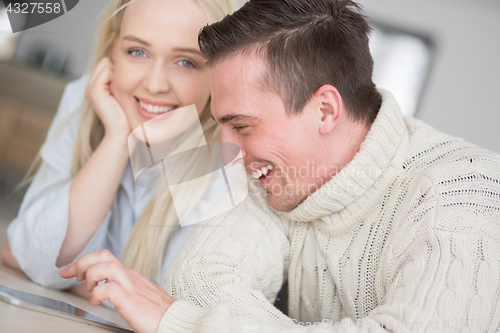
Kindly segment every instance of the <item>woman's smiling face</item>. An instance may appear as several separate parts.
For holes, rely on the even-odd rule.
[[[139,0],[126,7],[119,35],[113,48],[112,56],[114,64],[113,81],[113,94],[125,113],[132,131],[146,121],[171,110],[188,105],[195,104],[199,114],[204,109],[209,99],[208,69],[204,64],[206,60],[199,51],[198,42],[198,33],[202,27],[209,23],[209,19],[200,6],[193,0],[176,1],[172,0]]]

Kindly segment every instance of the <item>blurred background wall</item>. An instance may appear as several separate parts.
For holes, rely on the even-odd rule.
[[[15,55],[16,60],[24,62],[33,58],[34,54],[46,52],[54,54],[54,57],[60,57],[65,59],[63,67],[62,74],[72,78],[80,76],[86,68],[92,52],[92,45],[95,29],[100,22],[99,15],[108,2],[105,0],[80,0],[76,7],[68,12],[64,15],[54,20],[37,27],[32,28],[21,33],[18,42]]]
[[[428,36],[432,39],[435,48],[433,61],[416,116],[439,130],[464,138],[473,143],[496,152],[500,152],[500,0],[359,0],[368,16],[375,21]]]

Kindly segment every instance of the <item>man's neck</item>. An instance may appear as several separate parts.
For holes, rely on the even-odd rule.
[[[329,150],[324,153],[328,160],[326,164],[332,166],[331,174],[332,176],[339,172],[347,165],[349,164],[360,149],[361,145],[365,139],[372,125],[368,125],[362,122],[354,121],[349,119],[340,123],[329,139],[330,143],[326,148]]]

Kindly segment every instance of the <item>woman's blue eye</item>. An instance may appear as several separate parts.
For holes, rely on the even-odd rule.
[[[139,49],[133,49],[128,52],[128,53],[133,55],[135,57],[141,58],[146,56],[145,52],[143,50]]]
[[[184,59],[182,61],[181,59],[178,63],[180,66],[188,68],[194,68],[195,66],[191,61]]]

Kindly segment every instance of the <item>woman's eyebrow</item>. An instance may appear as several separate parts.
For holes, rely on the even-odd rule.
[[[137,42],[142,44],[146,46],[150,46],[151,45],[147,42],[137,37],[129,35],[123,37],[123,40],[127,40]]]
[[[203,56],[203,55],[200,50],[193,48],[174,47],[173,50],[173,51],[178,52],[184,52],[197,54],[201,56]],[[127,40],[137,42],[142,44],[146,46],[150,46],[150,43],[147,42],[137,37],[130,35],[128,35],[123,37],[123,40]]]

